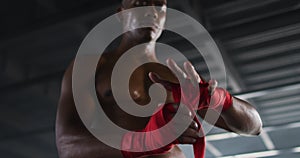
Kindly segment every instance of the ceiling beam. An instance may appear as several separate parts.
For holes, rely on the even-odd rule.
[[[214,146],[209,142],[206,142],[206,148],[213,156],[218,157],[222,156],[223,154]]]
[[[224,63],[225,64],[228,78],[228,81],[231,86],[233,90],[233,93],[239,93],[246,90],[247,88],[243,81],[242,76],[241,78],[240,74],[234,65],[232,57],[231,57],[221,43],[222,42],[218,42],[218,45],[221,52]]]
[[[300,89],[300,83],[297,82],[297,83],[285,85],[280,87],[270,88],[262,89],[253,91],[245,92],[235,94],[233,95],[239,98],[245,99],[249,99],[259,97],[263,97],[265,95],[271,95],[276,93],[289,91],[298,90]]]
[[[224,41],[223,42],[224,46],[229,48],[232,49],[236,49],[247,46],[274,40],[289,36],[300,34],[300,23],[294,23],[296,24],[291,24],[277,28],[256,33],[249,35],[239,37]]]
[[[79,22],[80,23],[87,23],[93,20],[98,19],[99,19],[99,21],[107,16],[109,16],[117,7],[117,5],[112,5],[112,6],[104,8],[94,8],[87,11],[83,9],[80,13],[80,11],[75,11],[73,14],[72,12],[60,15],[57,15],[51,18],[45,20],[39,24],[29,27],[28,28],[16,33],[12,33],[9,37],[3,37],[0,41],[0,49],[3,48],[11,46],[9,45],[14,45],[14,43],[16,43],[26,41],[30,38],[34,36],[40,37],[39,36],[40,34],[44,34],[53,30],[57,29],[61,27],[69,27],[74,25],[77,26]]]

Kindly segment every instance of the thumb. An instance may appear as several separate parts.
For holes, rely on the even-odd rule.
[[[215,80],[213,79],[209,81],[209,85],[208,88],[210,95],[214,95],[213,94],[218,85],[218,82]]]
[[[153,72],[151,72],[147,75],[149,75],[149,77],[153,83],[161,83],[163,81],[159,75]]]
[[[176,85],[168,81],[161,79],[161,78],[157,73],[151,72],[148,74],[150,79],[153,83],[159,83],[163,85],[167,90],[172,91],[172,86],[174,86]]]

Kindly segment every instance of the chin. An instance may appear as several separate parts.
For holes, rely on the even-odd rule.
[[[143,28],[143,29],[139,31],[139,35],[138,35],[140,39],[144,42],[148,42],[155,41],[157,38],[156,39],[157,35],[157,34],[155,30],[151,28]]]

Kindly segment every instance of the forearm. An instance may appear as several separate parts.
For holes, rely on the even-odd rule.
[[[206,108],[199,108],[202,110],[198,110],[198,114],[209,123],[214,125],[220,128],[240,134],[247,135],[258,135],[260,132],[262,128],[262,123],[259,115],[255,108],[247,102],[234,97],[230,97],[232,101],[226,103],[230,103],[230,104],[224,106],[222,103],[222,101],[217,104],[212,103],[214,105]]]
[[[260,117],[258,113],[254,107],[247,102],[237,98],[233,97],[232,102],[233,100],[233,103],[231,107],[225,111],[221,112],[221,116],[229,129],[234,132],[240,134],[253,135],[257,135],[261,132],[262,128],[262,122]]]
[[[68,135],[64,135],[66,136],[61,136],[58,140],[57,144],[59,155],[60,158],[108,158],[106,157],[113,158],[121,158],[123,157],[120,151],[104,144],[95,138],[96,137],[84,135],[80,136]]]

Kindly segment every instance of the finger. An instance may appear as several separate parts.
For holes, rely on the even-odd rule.
[[[179,116],[177,117],[181,119],[175,120],[174,119],[174,123],[178,126],[182,126],[182,125],[186,127],[190,125],[193,121],[193,117],[192,119],[191,116],[183,114],[178,113],[177,115]],[[173,117],[175,114],[174,112],[174,114]]]
[[[178,132],[183,130],[183,129],[187,130],[185,129],[190,129],[196,131],[200,130],[199,129],[199,125],[193,120],[183,120],[185,121],[178,122],[174,122],[174,130]],[[195,133],[194,136],[196,136]]]
[[[173,104],[170,105],[172,106],[165,106],[164,108],[164,112],[168,113],[167,118],[171,119],[177,114],[180,119],[173,123],[180,124],[181,121],[183,125],[184,123],[188,124],[191,122],[193,114],[188,108],[184,107],[180,107],[180,105],[178,104],[173,103]]]
[[[159,83],[163,85],[167,90],[171,91],[172,89],[172,84],[169,82],[162,79],[157,73],[152,72],[151,71],[148,75],[150,79],[153,83]]]
[[[199,129],[199,125],[193,120],[185,120],[181,122],[174,122],[174,123],[177,128],[182,128],[180,127],[184,128],[188,127],[186,126],[187,124],[185,123],[189,123],[190,124],[188,128],[189,128],[193,129],[197,131]]]
[[[208,90],[211,95],[213,94],[215,90],[218,85],[218,82],[215,80],[213,79],[209,81],[209,83]]]
[[[153,83],[161,83],[161,79],[160,79],[159,75],[153,72],[151,72],[147,75],[149,75],[149,77]]]
[[[179,80],[182,79],[186,79],[187,77],[186,73],[182,71],[182,69],[176,64],[174,60],[169,58],[166,62],[167,62],[167,65],[171,70],[179,79]]]
[[[194,144],[197,140],[194,138],[182,136],[178,138],[179,143],[182,144]]]
[[[201,79],[199,75],[196,71],[192,64],[189,62],[185,62],[184,64],[184,68],[188,76],[188,78],[190,78],[192,82],[192,83],[194,86],[198,85],[199,82],[200,84]]]
[[[196,130],[191,128],[187,128],[187,129],[182,135],[182,136],[187,137],[189,137],[197,139],[201,137],[199,132]]]
[[[197,122],[193,121],[192,122],[189,127],[195,130],[198,130],[199,126],[198,126]]]
[[[172,123],[174,127],[176,127],[178,129],[183,129],[181,128],[186,129],[188,126],[188,128],[190,127],[192,122],[193,122],[193,119],[191,117],[184,115],[177,114],[176,117],[178,116],[178,119],[174,119]],[[190,128],[196,128],[195,125],[191,125],[194,126]],[[173,116],[174,118],[174,115]]]
[[[181,116],[179,117],[188,116],[186,117],[191,118],[193,115],[192,111],[191,111],[185,106],[184,105],[180,106],[180,104],[176,104],[175,103],[171,104],[173,106],[169,107],[170,106],[165,107],[165,110],[167,110],[169,114],[173,114],[174,116],[178,111],[178,114]]]

